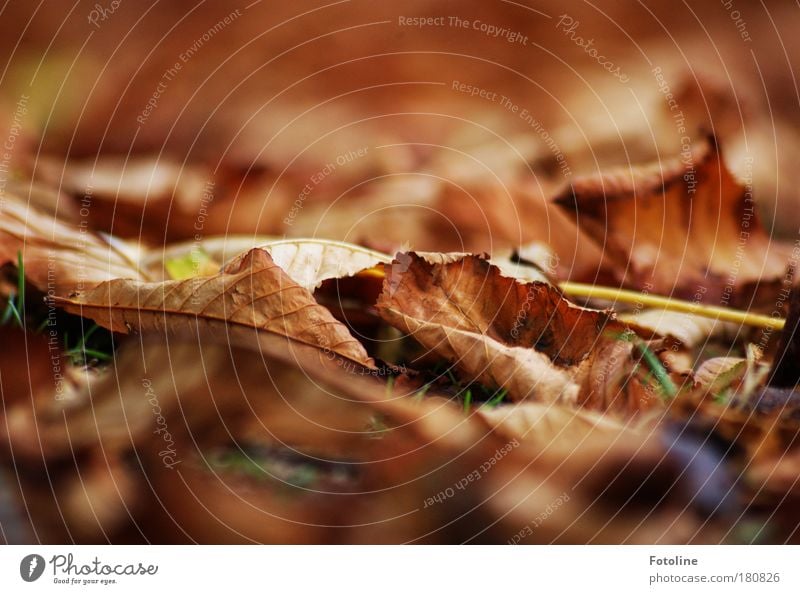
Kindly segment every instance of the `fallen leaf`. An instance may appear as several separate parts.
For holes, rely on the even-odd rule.
[[[608,415],[594,411],[557,405],[534,402],[523,402],[516,404],[491,408],[484,406],[478,408],[476,414],[485,419],[495,432],[508,439],[516,438],[539,447],[546,448],[560,447],[569,452],[586,440],[590,440],[601,434],[611,435],[615,437],[628,433],[634,436],[637,432],[637,423],[625,423]]]
[[[447,186],[441,190],[436,205],[437,210],[445,215],[448,224],[459,231],[460,246],[452,249],[495,252],[502,249],[528,245],[533,242],[543,242],[551,246],[556,256],[549,268],[563,278],[591,280],[596,279],[604,259],[601,249],[577,227],[574,221],[547,197],[556,191],[556,186],[541,188],[536,180],[532,180],[527,168],[517,181],[510,184],[482,183],[465,186]],[[425,245],[416,242],[415,246]]]
[[[49,478],[60,487],[60,509],[43,500],[29,504],[39,523],[53,511],[79,542],[88,542],[129,529],[132,523],[158,531],[158,522],[151,524],[152,510],[162,509],[157,501],[148,503],[155,508],[140,505],[151,489],[175,517],[185,521],[184,528],[205,542],[235,541],[232,525],[259,542],[315,542],[322,538],[318,529],[298,530],[294,522],[331,523],[342,514],[324,502],[335,497],[300,489],[289,491],[278,481],[246,481],[211,463],[211,452],[224,444],[254,443],[311,457],[358,459],[359,444],[370,438],[369,422],[375,413],[368,404],[348,400],[323,388],[311,375],[256,351],[196,340],[163,340],[153,337],[140,341],[130,341],[119,350],[112,369],[72,402],[53,399],[53,394],[31,402],[10,402],[0,425],[0,453],[9,448],[18,464],[28,467],[45,461]],[[208,525],[209,510],[188,502],[202,500],[218,515],[229,519],[231,524],[212,529]],[[252,522],[253,508],[244,499],[260,503],[258,515],[266,513],[273,519]],[[135,455],[142,474],[119,462]],[[63,460],[76,460],[80,470],[69,464],[65,467]],[[184,480],[177,486],[174,479],[179,469]],[[196,494],[188,498],[183,486]],[[61,537],[45,530],[48,538]],[[160,537],[174,540],[175,534]]]
[[[215,183],[212,170],[175,161],[168,157],[136,157],[98,156],[91,160],[63,162],[57,159],[44,159],[35,171],[38,178],[60,188],[71,197],[74,203],[82,207],[86,221],[95,229],[102,229],[122,237],[133,237],[162,244],[179,230],[191,237],[190,231],[202,213],[204,222],[214,198]]]
[[[715,139],[710,140],[675,159],[622,170],[610,171],[599,176],[573,180],[569,189],[555,200],[564,210],[572,213],[580,227],[601,246],[614,265],[618,280],[629,286],[655,293],[729,305],[748,304],[759,287],[776,292],[786,272],[789,247],[772,240],[760,225],[751,192],[731,175],[725,165]]]
[[[520,429],[501,423],[492,428],[480,414],[466,416],[452,403],[424,402],[411,407],[394,401],[377,404],[396,428],[372,446],[383,454],[365,469],[365,487],[375,492],[361,516],[362,520],[351,542],[374,543],[506,542],[515,544],[651,542],[657,538],[667,542],[719,542],[724,531],[692,502],[697,491],[663,441],[658,430],[642,427],[640,431],[590,413],[573,423],[569,409],[555,405],[525,403],[508,408],[520,412],[532,406],[541,407],[522,423],[523,427],[531,420],[544,431],[542,436],[524,440],[513,435]],[[543,411],[549,407],[560,409],[551,416]]]
[[[33,173],[37,179],[60,189],[71,198],[72,204],[84,209],[84,217],[92,228],[155,245],[163,245],[171,241],[228,233],[277,233],[282,231],[281,221],[290,207],[293,196],[289,195],[290,180],[283,179],[268,168],[256,166],[240,167],[234,162],[226,161],[212,168],[205,162],[161,154],[156,156],[132,155],[122,158],[116,155],[95,155],[91,160],[69,160],[65,162],[57,158],[42,159]],[[293,171],[285,173],[284,178],[292,178]]]
[[[199,251],[205,252],[210,260],[216,263],[224,263],[252,249],[278,239],[272,236],[244,235],[231,234],[227,235],[204,237],[199,241],[195,240],[172,243],[158,248],[152,248],[145,251],[141,259],[141,268],[154,280],[169,280],[171,276],[166,266],[166,262],[178,260],[191,260],[196,257]]]
[[[332,317],[327,309],[317,304],[310,293],[292,281],[272,260],[265,250],[253,249],[215,276],[151,283],[118,279],[102,283],[90,291],[74,293],[68,297],[54,299],[54,303],[70,312],[92,319],[100,325],[116,332],[127,333],[134,329],[141,332],[158,331],[174,326],[187,328],[214,323],[251,328],[274,334],[339,355],[354,362],[370,367],[372,363],[363,346],[351,336],[346,327]]]
[[[202,248],[197,248],[180,257],[171,258],[164,260],[164,266],[171,280],[183,280],[200,276],[211,276],[217,273],[219,269],[219,264],[213,260]]]
[[[339,279],[352,276],[362,271],[392,261],[390,256],[356,245],[337,241],[310,238],[306,239],[290,239],[274,241],[257,246],[269,253],[273,260],[294,282],[311,292],[320,287],[323,281],[330,279]],[[229,264],[235,266],[236,259]]]
[[[697,383],[706,388],[712,393],[718,395],[722,393],[726,390],[730,390],[728,398],[743,376],[747,368],[747,363],[746,359],[739,357],[715,357],[702,363],[695,373],[694,378]]]
[[[618,319],[627,324],[644,339],[669,337],[676,340],[686,347],[690,348],[701,345],[709,339],[719,337],[727,333],[734,335],[739,328],[734,324],[706,317],[682,313],[653,309],[648,309],[640,312],[630,314],[622,313],[618,314]]]
[[[17,263],[18,253],[21,253],[25,269],[25,279],[45,294],[64,295],[73,291],[90,289],[100,283],[112,279],[123,278],[141,280],[146,278],[140,270],[137,262],[140,256],[138,246],[95,233],[82,223],[76,224],[65,223],[28,205],[20,198],[6,195],[0,210],[0,265]]]
[[[737,406],[746,405],[763,386],[767,379],[770,367],[762,361],[762,354],[759,348],[750,343],[747,347],[746,357],[717,357],[706,360],[698,368],[694,374],[694,381],[720,402],[732,403]]]
[[[642,357],[635,354],[635,347],[632,341],[618,339],[606,341],[600,345],[591,358],[584,376],[578,401],[583,408],[604,411],[613,411],[627,415],[633,415],[663,405],[666,397],[663,388],[655,379],[645,364],[641,361]]]
[[[377,308],[386,321],[412,336],[425,347],[448,359],[467,377],[492,387],[507,388],[513,400],[532,399],[573,402],[577,399],[579,367],[596,345],[606,324],[611,318],[611,313],[584,309],[569,303],[557,289],[545,283],[523,283],[501,275],[500,270],[481,257],[456,254],[424,254],[398,254],[387,275]]]

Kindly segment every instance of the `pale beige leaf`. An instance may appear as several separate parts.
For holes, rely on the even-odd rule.
[[[508,439],[517,438],[540,447],[562,447],[569,451],[578,446],[583,440],[594,439],[601,435],[614,436],[627,432],[634,434],[636,426],[632,424],[625,424],[618,420],[598,412],[575,408],[535,402],[525,402],[517,404],[492,408],[482,406],[477,409],[477,414],[484,418],[495,431]]]
[[[345,326],[333,318],[329,311],[316,303],[310,293],[292,281],[272,260],[266,250],[254,249],[215,276],[157,283],[149,283],[125,280],[114,280],[103,283],[90,291],[74,293],[67,298],[56,299],[56,304],[73,313],[93,319],[100,325],[117,332],[127,333],[134,329],[141,332],[162,331],[170,327],[188,328],[212,322],[255,329],[289,338],[294,341],[328,351],[360,364],[371,366],[371,360],[361,344],[352,337]]]
[[[64,295],[70,292],[90,289],[102,282],[118,278],[142,280],[147,278],[140,270],[138,263],[140,252],[138,246],[104,235],[96,234],[87,228],[85,221],[75,224],[63,222],[29,205],[20,197],[5,195],[0,206],[0,265],[10,263],[16,266],[18,252],[22,253],[26,280],[45,293]]]
[[[706,317],[698,316],[684,313],[653,309],[649,309],[637,313],[619,314],[618,319],[630,325],[644,338],[649,338],[651,334],[660,337],[670,337],[677,340],[687,347],[694,347],[700,345],[712,337],[717,337],[733,330],[732,335],[738,327],[733,324]]]
[[[328,279],[337,279],[352,276],[363,270],[374,267],[379,264],[392,262],[390,256],[356,245],[338,241],[310,238],[304,239],[289,239],[269,242],[257,246],[270,253],[273,260],[287,275],[299,285],[312,292]]]
[[[718,397],[728,399],[747,400],[765,381],[770,370],[770,366],[761,361],[762,354],[759,347],[748,343],[746,357],[717,357],[709,359],[703,362],[694,374],[694,380],[708,392]]]
[[[212,236],[203,238],[199,241],[187,241],[172,243],[160,248],[149,249],[143,256],[141,266],[154,280],[166,280],[170,277],[164,266],[167,261],[190,257],[199,251],[205,252],[211,260],[220,263],[224,263],[258,246],[277,240],[276,237],[260,235],[249,235],[229,234],[231,235]]]
[[[716,357],[707,360],[698,368],[694,375],[694,378],[696,382],[712,391],[717,391],[730,388],[735,381],[737,383],[742,378],[747,367],[747,363],[746,359],[739,357]]]

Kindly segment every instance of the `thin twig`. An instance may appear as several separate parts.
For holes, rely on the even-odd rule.
[[[722,321],[732,322],[751,326],[781,330],[785,324],[785,319],[718,306],[714,306],[630,290],[574,282],[566,281],[557,284],[562,292],[571,297],[584,297],[603,300],[615,303],[623,303],[690,314]],[[382,267],[374,267],[360,272],[358,276],[364,276],[376,278],[385,278],[385,273]]]
[[[780,330],[785,326],[785,319],[747,312],[729,308],[713,306],[629,290],[606,287],[566,281],[558,285],[566,295],[599,299],[614,302],[619,302],[684,313],[725,321],[765,328]]]

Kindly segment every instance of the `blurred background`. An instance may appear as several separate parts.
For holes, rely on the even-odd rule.
[[[336,2],[115,2],[34,3],[11,0],[2,9],[0,98],[13,141],[2,165],[7,179],[34,179],[78,200],[91,186],[93,222],[123,236],[141,236],[150,243],[192,237],[198,213],[204,215],[204,235],[234,232],[339,238],[394,250],[406,241],[415,249],[496,250],[537,240],[552,244],[561,259],[562,271],[580,277],[581,251],[592,252],[564,215],[548,204],[574,177],[626,165],[676,157],[710,132],[717,135],[729,167],[752,187],[770,231],[792,236],[800,224],[795,174],[800,148],[796,67],[800,14],[796,2],[603,2],[412,1],[397,5],[356,0]],[[113,221],[102,198],[112,198],[120,217]]]

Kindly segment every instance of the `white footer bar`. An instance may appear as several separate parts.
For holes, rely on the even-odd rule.
[[[768,593],[800,592],[800,548],[787,546],[698,546],[694,547],[608,546],[472,546],[468,547],[266,546],[0,546],[0,592],[93,592],[134,593],[174,592],[178,588],[201,588],[201,592],[315,592],[402,594],[443,591],[461,594],[496,592],[572,592],[585,587],[587,592],[642,593],[698,592],[707,593]]]

